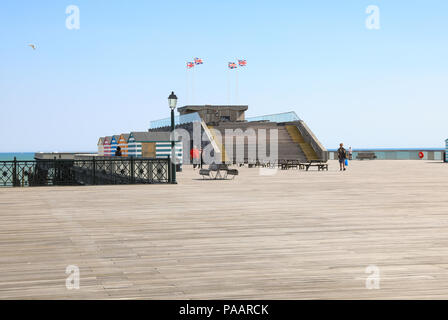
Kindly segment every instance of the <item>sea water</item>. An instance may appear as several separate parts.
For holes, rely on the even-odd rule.
[[[20,153],[0,153],[0,161],[13,161],[15,156],[17,160],[34,160],[34,152],[24,152]]]

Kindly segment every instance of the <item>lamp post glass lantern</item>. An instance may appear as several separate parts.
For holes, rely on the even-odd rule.
[[[173,93],[175,92],[171,92],[170,96],[168,98],[168,103],[171,110],[171,163],[172,181],[170,181],[174,184],[177,183],[176,180],[176,164],[175,143],[174,138],[175,122],[174,111],[176,107],[177,103],[177,96]]]
[[[173,93],[175,92],[171,92],[170,96],[168,98],[169,106],[173,111],[176,107],[177,103],[177,96]]]

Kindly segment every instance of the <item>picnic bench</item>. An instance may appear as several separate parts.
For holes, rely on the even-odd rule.
[[[282,159],[281,161],[280,159],[278,163],[281,170],[287,170],[291,168],[300,169],[300,164],[299,160],[291,159]]]
[[[318,169],[318,171],[324,170],[328,171],[328,163],[325,162],[320,160],[311,160],[311,161],[304,163],[300,163],[299,169],[304,169],[307,171],[308,171],[310,167],[317,167]]]
[[[356,158],[360,160],[368,159],[369,160],[373,160],[377,158],[377,157],[374,152],[359,152]]]
[[[233,180],[236,175],[238,175],[238,170],[236,169],[230,169],[227,164],[210,164],[208,169],[200,169],[199,173],[205,180],[205,177],[209,177],[209,179],[216,180],[223,180],[228,179],[229,175],[230,177],[231,175]]]
[[[255,160],[257,161],[251,160],[249,160],[248,163],[248,168],[262,167],[265,168],[275,168],[277,165],[277,161],[263,161]]]

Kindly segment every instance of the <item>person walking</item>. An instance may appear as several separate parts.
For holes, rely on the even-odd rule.
[[[340,146],[338,150],[337,151],[338,158],[340,166],[340,171],[346,170],[345,162],[347,158],[347,153],[344,147],[343,148],[343,143],[340,143]]]
[[[349,155],[349,159],[351,162],[352,158],[352,153],[353,155],[352,147],[349,147],[348,153]]]
[[[202,169],[203,165],[203,149],[201,146],[200,151],[200,169]]]
[[[121,148],[122,147],[118,146],[115,152],[115,156],[120,156],[121,158],[122,155]]]
[[[191,149],[190,154],[193,165],[193,168],[200,167],[200,153],[196,145]]]

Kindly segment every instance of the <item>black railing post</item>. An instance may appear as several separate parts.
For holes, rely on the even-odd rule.
[[[134,160],[132,156],[130,159],[130,170],[131,184],[134,184],[135,183],[135,179],[134,164]]]
[[[171,170],[167,173],[169,173],[168,178],[168,183],[176,183],[178,182],[174,181],[174,178],[172,174],[172,170],[171,159],[169,157],[167,164],[168,168],[170,168]],[[158,180],[162,181],[163,178],[162,177]]]
[[[15,156],[14,159],[13,166],[13,170],[12,179],[13,187],[16,187],[17,185],[17,160]]]
[[[172,168],[171,162],[171,158],[172,157],[168,156],[168,160],[167,164],[168,168],[168,181],[169,183],[173,183]]]
[[[96,185],[96,161],[95,157],[92,157],[92,178],[93,176],[92,181],[93,185]]]
[[[52,181],[52,185],[57,185],[58,183],[57,184],[58,178],[57,180],[58,174],[58,162],[56,158],[56,156],[54,156],[53,161],[52,168],[53,166],[54,170]],[[49,171],[48,171],[47,172],[47,184],[49,179],[48,174]],[[50,170],[51,166],[51,164],[48,169],[48,170]]]

